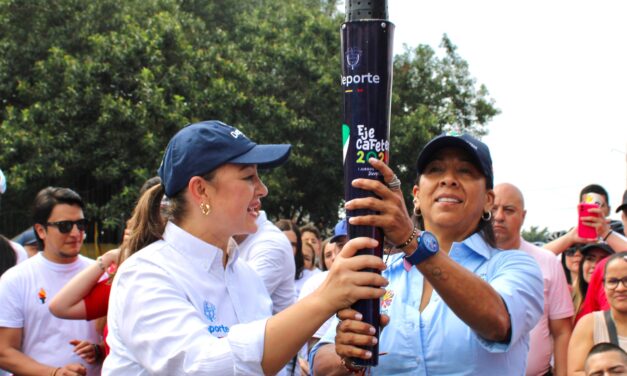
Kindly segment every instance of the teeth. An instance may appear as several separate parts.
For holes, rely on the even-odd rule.
[[[439,202],[443,202],[458,203],[461,201],[453,198],[440,198],[436,200]]]

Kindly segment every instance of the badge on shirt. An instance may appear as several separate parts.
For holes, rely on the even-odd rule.
[[[386,313],[387,315],[387,311],[391,305],[392,302],[394,297],[394,293],[393,290],[386,290],[385,294],[384,295],[381,299],[381,313]]]
[[[46,298],[46,292],[43,287],[39,289],[38,296],[42,304],[45,304]]]

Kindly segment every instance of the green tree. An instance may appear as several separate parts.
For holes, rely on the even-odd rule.
[[[532,226],[527,230],[523,229],[522,234],[521,234],[524,239],[529,242],[547,242],[550,233],[547,227],[542,228],[544,229],[539,229],[539,226]]]
[[[186,123],[207,119],[220,119],[238,127],[258,142],[294,144],[289,164],[262,175],[271,192],[263,206],[274,217],[307,218],[322,226],[334,225],[343,195],[343,177],[341,157],[341,113],[339,31],[342,19],[333,0],[311,0],[244,2],[229,0],[198,1],[144,0],[86,2],[77,0],[0,0],[0,166],[8,177],[9,189],[3,198],[0,231],[12,235],[29,224],[28,209],[36,192],[47,185],[69,186],[77,190],[89,204],[87,213],[92,222],[119,231],[133,206],[141,183],[155,173],[168,139]],[[407,186],[414,177],[413,165],[419,149],[432,136],[449,127],[468,129],[482,135],[489,120],[498,113],[483,86],[476,90],[466,62],[456,53],[454,45],[445,36],[442,43],[443,57],[439,57],[431,47],[421,45],[395,57],[392,128],[392,162]]]

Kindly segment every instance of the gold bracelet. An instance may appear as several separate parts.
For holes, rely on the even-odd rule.
[[[395,248],[399,249],[404,250],[404,246],[405,247],[411,243],[417,235],[419,230],[418,230],[417,226],[414,226],[414,227],[411,234],[407,240],[403,243],[399,245],[395,246]]]

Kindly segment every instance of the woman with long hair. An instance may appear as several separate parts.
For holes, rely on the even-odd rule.
[[[603,282],[605,291],[610,307],[609,311],[597,311],[582,317],[575,326],[573,333],[569,342],[568,357],[568,375],[584,375],[584,362],[587,354],[596,343],[611,342],[627,351],[627,252],[620,252],[610,256],[605,265]]]
[[[171,139],[166,149],[159,171],[162,183],[148,190],[154,199],[135,208],[148,220],[132,236],[150,244],[124,261],[117,270],[112,287],[108,316],[110,354],[104,362],[103,375],[128,375],[273,374],[282,369],[320,325],[335,312],[359,299],[381,297],[385,279],[377,274],[359,271],[365,268],[382,269],[384,264],[375,257],[352,257],[358,248],[372,247],[375,242],[365,238],[355,239],[336,260],[329,279],[310,297],[272,316],[271,301],[260,278],[237,255],[237,245],[231,237],[255,232],[262,198],[269,193],[257,174],[257,168],[272,168],[287,161],[290,145],[257,145],[237,129],[217,121],[207,121],[186,126]],[[168,221],[164,228],[160,215],[160,203],[164,193],[168,199]]]

